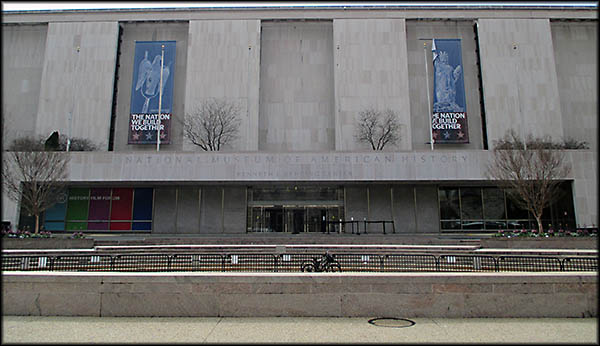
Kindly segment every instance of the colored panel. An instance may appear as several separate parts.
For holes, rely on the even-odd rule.
[[[152,229],[152,223],[150,222],[133,222],[132,229],[133,230],[146,230],[151,231]]]
[[[46,230],[64,230],[65,224],[64,222],[66,217],[67,205],[67,192],[62,192],[58,199],[58,202],[44,212],[44,221],[43,225]]]
[[[65,222],[63,221],[47,221],[44,223],[44,227],[46,231],[50,231],[65,230]]]
[[[134,192],[133,220],[152,220],[153,188],[136,188]]]
[[[110,230],[131,230],[131,222],[111,222],[110,225]]]
[[[79,231],[87,230],[87,222],[67,222],[66,229],[65,227],[66,230]]]
[[[105,221],[106,222],[95,222],[89,221],[88,224],[88,229],[91,230],[109,230],[109,222]]]
[[[461,39],[434,39],[432,47],[433,56],[434,76],[433,101],[432,132],[434,143],[438,144],[443,143],[469,143],[468,136],[467,119],[462,61],[461,44]]]
[[[67,230],[83,230],[87,229],[87,221],[89,202],[89,188],[69,188],[68,200],[67,213],[66,217],[67,221]],[[74,223],[68,221],[79,221]]]
[[[132,208],[133,188],[114,188],[112,194],[112,203],[110,217],[110,221],[117,220],[131,220],[132,214]]]
[[[91,223],[91,221],[105,221],[109,220],[109,216],[111,199],[111,188],[92,188],[90,191],[90,198],[88,219]]]
[[[64,221],[65,219],[67,207],[67,192],[63,192],[60,196],[57,203],[45,211],[45,220],[50,221]]]
[[[173,82],[175,63],[176,41],[137,41],[135,48],[133,75],[131,92],[130,113],[128,144],[156,144],[157,139],[158,119],[159,111],[160,115],[160,143],[170,144],[170,128],[173,100]],[[162,78],[162,86],[159,85]],[[159,98],[160,100],[160,111],[159,108]]]

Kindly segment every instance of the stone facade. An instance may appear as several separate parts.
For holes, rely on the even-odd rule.
[[[154,187],[154,233],[244,233],[246,221],[246,188],[255,184],[317,184],[343,187],[345,218],[389,219],[402,223],[404,232],[440,232],[439,203],[436,190],[442,184],[490,186],[485,170],[494,142],[510,128],[526,133],[586,141],[590,149],[568,152],[573,174],[564,178],[571,183],[577,224],[598,224],[597,165],[597,12],[589,8],[557,9],[542,7],[514,8],[454,8],[394,7],[376,10],[360,8],[346,9],[214,9],[42,12],[3,13],[3,85],[2,103],[4,146],[19,136],[47,136],[53,131],[89,139],[102,146],[98,153],[70,153],[69,181],[80,186],[97,184]],[[127,145],[135,41],[176,40],[173,113],[170,144],[163,144],[157,154],[153,145]],[[433,69],[426,70],[426,61],[430,63],[432,38],[461,38],[469,138],[468,144],[429,145],[427,85],[433,86]],[[184,138],[182,120],[207,98],[225,98],[239,105],[241,120],[239,136],[219,153],[205,153]],[[357,112],[367,107],[396,109],[401,126],[399,142],[377,154],[354,139]],[[19,207],[3,195],[2,219],[18,223]]]

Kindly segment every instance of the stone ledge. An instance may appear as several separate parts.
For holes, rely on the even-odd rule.
[[[493,238],[481,239],[481,248],[487,248],[526,249],[598,249],[598,237],[555,237],[541,238],[518,237],[514,238]]]
[[[3,272],[3,313],[11,315],[114,316],[324,316],[340,317],[361,316],[486,317],[597,317],[597,272],[557,273],[318,273],[306,274],[284,273],[100,273]]]
[[[94,239],[80,238],[80,239],[58,238],[27,238],[21,239],[4,237],[2,240],[2,249],[92,249],[94,246]]]

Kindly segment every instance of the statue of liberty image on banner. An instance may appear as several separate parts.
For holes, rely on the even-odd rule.
[[[173,82],[175,62],[176,41],[136,41],[133,68],[128,144],[156,144],[159,124],[158,117],[160,106],[160,143],[165,144],[170,144],[170,127],[173,103]],[[162,85],[160,85],[161,73],[161,61],[162,59]],[[164,59],[162,50],[164,44]]]
[[[433,107],[432,122],[431,127],[434,144],[449,143],[469,143],[467,123],[466,104],[464,88],[464,81],[462,64],[461,43],[460,39],[433,39],[432,49],[434,72]]]

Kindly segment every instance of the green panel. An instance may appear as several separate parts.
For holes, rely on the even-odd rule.
[[[66,217],[67,222],[66,229],[69,230],[83,230],[87,229],[87,221],[89,205],[89,196],[90,192],[89,188],[69,188],[68,203]],[[79,221],[74,223],[69,221]]]
[[[66,225],[66,230],[73,231],[83,231],[87,230],[87,222],[67,222]]]

